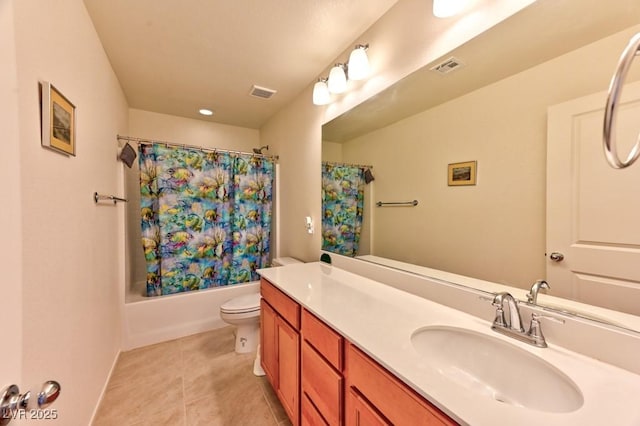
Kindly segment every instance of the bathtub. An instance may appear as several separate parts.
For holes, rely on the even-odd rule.
[[[128,350],[226,326],[227,324],[221,320],[219,313],[220,306],[229,299],[254,292],[259,292],[259,281],[247,283],[152,298],[139,298],[124,304],[123,337],[123,351]]]

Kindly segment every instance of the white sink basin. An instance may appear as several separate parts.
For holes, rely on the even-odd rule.
[[[575,411],[583,405],[584,400],[582,394],[574,382],[559,370],[544,360],[516,346],[490,336],[461,328],[438,326],[420,328],[412,334],[411,341],[416,351],[427,358],[428,365],[459,385],[495,400],[508,404],[546,412],[563,413]]]

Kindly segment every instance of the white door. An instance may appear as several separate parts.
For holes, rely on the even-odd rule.
[[[4,223],[2,242],[0,246],[0,263],[2,271],[0,278],[0,323],[2,327],[2,337],[0,341],[0,394],[9,385],[14,384],[22,388],[22,266],[22,238],[20,217],[21,210],[20,201],[20,148],[18,118],[18,99],[14,34],[13,27],[13,6],[10,0],[0,0],[0,98],[7,101],[0,103],[0,125],[7,150],[0,155],[0,182],[3,182],[1,191],[3,207],[0,214],[0,223]],[[20,424],[21,420],[12,420],[11,426]]]
[[[550,107],[548,111],[547,172],[547,277],[552,289],[550,294],[634,314],[640,315],[640,163],[623,170],[611,168],[605,161],[602,145],[602,130],[606,93],[603,92]],[[628,84],[623,91],[623,103],[618,111],[617,136],[619,154],[625,159],[640,132],[640,83]],[[561,261],[552,261],[552,252],[565,256]]]

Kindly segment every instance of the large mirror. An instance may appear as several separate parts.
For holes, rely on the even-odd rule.
[[[625,217],[607,217],[607,211],[599,211],[597,206],[624,201],[607,199],[619,187],[629,192],[640,190],[640,163],[629,168],[595,191],[571,195],[595,213],[578,225],[567,223],[564,228],[579,229],[584,245],[609,247],[606,237],[591,235],[607,231],[622,233],[623,268],[632,269],[628,276],[595,280],[575,269],[563,279],[550,273],[550,263],[562,273],[571,262],[554,262],[560,256],[574,256],[575,246],[551,257],[547,235],[559,225],[548,223],[548,210],[555,210],[555,201],[549,201],[552,191],[572,185],[561,173],[574,170],[578,162],[570,155],[594,157],[594,175],[609,173],[600,144],[594,142],[588,153],[572,153],[562,161],[550,158],[556,155],[550,141],[561,147],[572,145],[557,129],[556,117],[566,113],[561,104],[599,101],[600,110],[579,115],[594,118],[585,126],[597,141],[601,136],[603,97],[622,51],[632,36],[640,31],[640,3],[636,0],[588,1],[581,0],[539,1],[323,126],[323,162],[371,165],[375,180],[366,186],[361,242],[357,258],[481,287],[484,281],[508,285],[521,300],[536,279],[548,279],[551,289],[539,297],[538,303],[640,331],[640,278],[632,263],[640,251],[640,205],[624,205]],[[450,185],[450,164],[475,161],[476,177],[474,185]],[[638,128],[619,131],[620,151],[626,155],[640,128],[640,108],[630,107],[625,111]],[[447,67],[448,73],[438,73],[430,68],[453,57],[461,66]],[[378,207],[377,202],[409,202],[417,199],[418,205]],[[604,223],[635,223],[634,227],[611,231]],[[632,68],[626,82],[640,80],[640,63]],[[561,171],[554,175],[548,161]],[[566,217],[576,219],[575,211]]]

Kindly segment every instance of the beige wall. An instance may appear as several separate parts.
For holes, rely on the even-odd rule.
[[[22,256],[22,241],[20,179],[20,143],[18,123],[18,99],[13,12],[13,1],[0,0],[0,7],[0,70],[0,96],[4,101],[0,103],[0,124],[4,141],[2,155],[0,155],[0,181],[3,182],[2,193],[3,209],[0,217],[4,225],[3,242],[0,246],[0,255],[3,267],[3,276],[0,282],[0,294],[3,301],[0,311],[0,324],[4,325],[3,350],[0,356],[0,388],[13,384],[22,385],[21,377],[22,367],[22,282],[23,271]]]
[[[257,130],[174,116],[134,109],[129,109],[129,136],[198,146],[251,152],[252,148],[260,146],[259,134]],[[126,195],[129,201],[127,205],[127,284],[128,294],[134,299],[147,289],[144,284],[146,280],[146,265],[141,244],[140,209],[139,167],[136,161],[131,169],[125,167],[125,179]],[[268,154],[276,154],[275,150],[269,149]]]
[[[370,43],[369,56],[372,69],[371,78],[361,82],[350,82],[350,90],[345,94],[337,97],[333,103],[323,108],[312,104],[312,85],[303,91],[296,100],[275,115],[260,131],[261,143],[268,143],[276,148],[280,158],[281,175],[279,193],[279,255],[296,257],[308,261],[314,261],[319,258],[321,243],[319,217],[321,208],[320,193],[321,125],[389,86],[399,79],[434,60],[524,7],[529,1],[500,0],[492,2],[482,13],[461,21],[439,20],[435,26],[424,26],[422,17],[432,13],[431,3],[420,0],[403,0],[397,4],[338,57],[335,62],[344,62],[355,43]],[[304,216],[313,216],[317,232],[313,235],[307,234],[304,228]]]
[[[321,203],[320,196],[321,174],[320,162],[321,152],[321,116],[311,103],[311,91],[307,90],[304,94],[270,120],[260,131],[261,143],[271,145],[279,156],[279,174],[276,205],[277,216],[276,221],[278,247],[276,256],[291,256],[304,261],[314,261],[318,259],[321,241],[319,232]],[[310,215],[315,225],[315,232],[312,236],[306,232],[304,218]]]
[[[546,138],[546,116],[548,106],[606,89],[620,50],[640,27],[635,27],[439,106],[344,144],[343,161],[372,163],[375,167],[375,200],[420,200],[419,206],[411,209],[375,209],[374,254],[527,289],[536,279],[545,278]],[[477,186],[447,187],[447,163],[478,160]]]
[[[59,399],[51,408],[59,409],[59,419],[50,424],[79,425],[88,424],[120,347],[121,305],[123,284],[124,206],[94,205],[93,193],[118,194],[122,192],[121,164],[116,161],[115,134],[127,132],[127,103],[81,0],[61,0],[55,1],[13,0],[17,73],[19,138],[10,142],[20,146],[20,156],[12,155],[20,170],[14,181],[19,186],[21,197],[22,279],[12,284],[22,288],[23,361],[21,390],[39,391],[43,382],[50,379],[59,380],[63,389]],[[69,157],[41,148],[40,141],[38,80],[50,81],[77,106],[77,157]]]
[[[322,161],[335,162],[341,162],[343,158],[342,153],[342,149],[343,143],[338,143],[327,141],[322,141]]]

